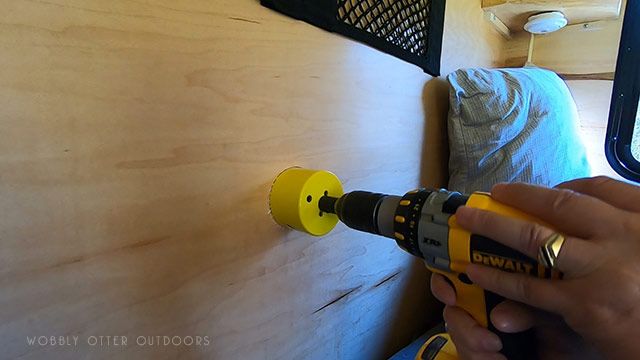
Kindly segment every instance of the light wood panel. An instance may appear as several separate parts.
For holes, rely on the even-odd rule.
[[[570,24],[577,24],[602,20],[610,20],[617,19],[620,14],[621,0],[483,0],[482,5],[484,10],[495,14],[511,31],[516,32],[523,31],[524,25],[530,16],[540,12],[551,11],[560,11],[564,13]]]
[[[504,59],[503,46],[506,41],[498,31],[484,17],[483,11],[479,10],[480,0],[456,0],[447,2],[447,6],[443,43],[443,58],[441,63],[443,76],[458,69],[477,66],[494,67],[504,66]]]
[[[580,118],[580,130],[582,138],[587,150],[587,154],[592,170],[593,176],[603,175],[622,180],[622,177],[617,174],[610,166],[607,161],[604,152],[604,147],[613,85],[613,81],[599,80],[570,80],[566,82],[572,94],[577,106]]]
[[[560,74],[598,74],[615,72],[616,63],[622,26],[622,19],[614,21],[602,21],[579,25],[572,25],[556,33],[536,37],[533,55],[533,61],[536,65],[552,69]]]
[[[538,66],[550,69],[558,73],[567,79],[599,79],[612,80],[615,70],[623,19],[619,18],[618,20],[608,21],[601,21],[569,26],[557,32],[545,35],[535,35],[533,55],[533,63]],[[505,55],[505,65],[510,66],[522,66],[526,61],[530,35],[524,32],[517,35],[506,43]]]
[[[528,52],[531,34],[524,32],[517,32],[519,33],[512,34],[512,38],[505,42],[504,45],[503,55],[504,57],[504,63],[506,67],[521,67],[525,65],[527,61]]]
[[[446,184],[446,87],[441,80],[433,80],[416,67],[356,43],[280,15],[247,0],[129,1],[52,0],[48,1],[1,1],[0,26],[0,332],[2,358],[148,358],[281,359],[384,358],[409,342],[440,316],[438,305],[428,296],[426,272],[422,264],[397,249],[392,241],[356,233],[339,226],[330,236],[320,239],[278,228],[269,217],[266,198],[272,179],[283,168],[295,165],[333,170],[343,181],[345,188],[400,193],[420,185],[440,186]],[[480,1],[449,0],[443,66],[446,72],[461,66],[490,66],[500,53],[499,37],[483,22]],[[173,346],[136,344],[139,336],[207,336],[207,345]],[[76,346],[29,346],[27,336],[78,336]],[[105,343],[91,346],[92,336],[126,336],[128,344]]]

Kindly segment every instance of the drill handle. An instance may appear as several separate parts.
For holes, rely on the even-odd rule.
[[[471,282],[471,280],[463,273],[458,274],[446,272],[435,269],[430,269],[433,271],[443,275],[448,280],[455,290],[457,300],[456,305],[467,312],[482,326],[497,334],[501,339],[503,346],[501,353],[506,356],[508,360],[528,360],[537,359],[537,344],[534,331],[533,329],[518,333],[505,333],[498,330],[494,327],[490,320],[490,313],[497,305],[504,301],[504,298],[494,293],[486,291]]]

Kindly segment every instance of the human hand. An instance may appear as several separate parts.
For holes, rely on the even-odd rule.
[[[560,185],[558,189],[547,189],[525,184],[498,185],[491,191],[494,199],[537,217],[565,235],[566,240],[557,263],[558,269],[564,273],[564,280],[545,280],[509,273],[478,265],[469,265],[467,275],[478,285],[514,301],[499,305],[490,316],[495,327],[506,332],[523,330],[536,325],[542,358],[591,358],[596,356],[591,347],[609,359],[628,359],[640,356],[640,344],[634,336],[640,321],[640,188],[605,178],[577,180]],[[456,212],[458,224],[470,231],[493,239],[536,259],[539,248],[553,232],[544,226],[508,218],[490,212],[463,207]],[[485,346],[495,334],[479,327],[468,314],[455,307],[455,295],[443,279],[435,276],[432,285],[435,295],[446,304],[445,317],[451,334],[463,358],[494,359],[501,358],[496,349]]]
[[[489,317],[495,328],[505,333],[516,333],[535,328],[537,354],[540,359],[579,359],[584,360],[600,358],[593,350],[580,336],[568,327],[560,317],[510,300],[506,300],[494,308]],[[481,326],[465,311],[455,306],[456,300],[455,291],[442,275],[433,273],[431,279],[431,290],[435,297],[446,305],[443,314],[447,327],[447,331],[455,343],[459,358],[465,360],[503,360],[507,358],[497,352],[501,350],[502,345],[497,335]]]

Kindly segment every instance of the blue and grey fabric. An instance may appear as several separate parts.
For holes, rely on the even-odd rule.
[[[448,123],[448,131],[450,148],[449,171],[449,189],[463,192],[488,191],[495,184],[501,182],[524,182],[552,186],[571,179],[590,176],[591,172],[585,149],[579,134],[579,119],[576,105],[566,84],[553,72],[538,68],[521,68],[517,69],[461,69],[448,76],[450,91],[450,109]]]

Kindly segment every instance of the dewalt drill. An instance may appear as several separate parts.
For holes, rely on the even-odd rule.
[[[355,191],[343,194],[341,184],[335,175],[325,171],[292,168],[286,170],[275,179],[270,195],[270,204],[272,216],[278,223],[316,235],[327,234],[339,220],[350,228],[394,239],[400,247],[409,253],[423,259],[430,270],[445,276],[456,290],[457,306],[467,311],[479,324],[492,330],[501,338],[503,345],[502,353],[510,360],[537,359],[535,337],[532,330],[515,334],[500,333],[489,321],[490,311],[504,299],[475,285],[464,273],[466,265],[472,262],[494,267],[506,271],[522,273],[543,278],[557,278],[560,274],[544,267],[525,255],[488,238],[473,234],[458,226],[454,214],[459,207],[464,205],[493,212],[510,217],[534,221],[530,216],[493,200],[490,194],[478,192],[468,196],[452,191],[420,189],[408,192],[403,197],[363,191]],[[430,338],[421,349],[416,359],[441,360],[458,359],[455,347],[447,334],[439,334]]]

